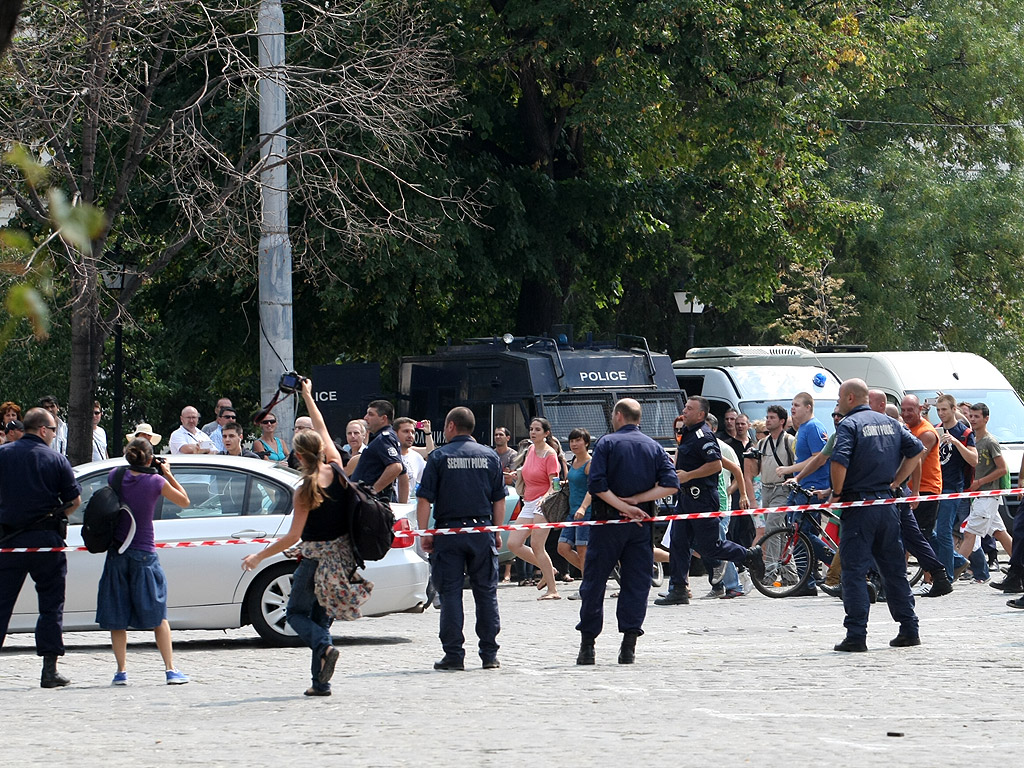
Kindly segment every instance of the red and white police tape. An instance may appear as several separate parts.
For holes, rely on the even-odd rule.
[[[612,525],[641,522],[704,519],[774,513],[781,513],[827,509],[831,510],[890,504],[953,499],[1019,495],[1024,494],[1024,488],[973,491],[945,494],[924,495],[911,497],[810,504],[669,515],[659,516],[642,521],[622,519],[608,520],[568,520],[561,522],[553,522],[410,530],[395,533],[397,538],[525,530],[567,528],[571,527]],[[164,542],[155,544],[157,549],[171,549],[260,543],[269,544],[277,540],[266,538],[241,538],[236,539],[201,541]],[[77,547],[32,547],[0,548],[0,553],[22,553],[87,551],[85,546]]]

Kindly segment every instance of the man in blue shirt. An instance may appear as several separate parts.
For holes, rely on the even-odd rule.
[[[392,483],[398,478],[400,495],[408,499],[408,476],[401,458],[401,448],[396,434],[391,426],[394,415],[394,406],[387,400],[375,400],[368,405],[364,418],[370,431],[370,441],[366,447],[359,455],[359,461],[351,475],[351,479],[372,488],[373,493],[383,502],[390,503]]]
[[[580,595],[580,620],[576,628],[582,635],[577,665],[595,664],[595,641],[603,626],[603,603],[608,578],[617,563],[620,569],[620,589],[617,606],[618,629],[623,635],[618,661],[622,664],[634,663],[636,639],[642,634],[653,569],[653,527],[642,522],[654,516],[654,502],[678,491],[679,483],[667,454],[659,444],[640,431],[641,405],[635,400],[627,398],[617,402],[613,408],[612,424],[615,431],[600,438],[594,448],[588,483],[595,520],[623,519],[636,520],[637,524],[595,525],[590,534]]]
[[[476,419],[470,409],[458,406],[447,414],[444,429],[446,444],[434,450],[427,458],[417,497],[417,517],[420,530],[428,527],[432,502],[435,524],[439,527],[463,527],[500,524],[504,521],[506,489],[500,459],[494,449],[478,444],[472,437]],[[464,670],[464,646],[463,580],[468,575],[476,607],[476,630],[479,640],[479,652],[484,669],[498,669],[496,637],[500,629],[497,599],[498,560],[497,551],[501,544],[501,534],[496,532],[460,534],[421,538],[424,550],[432,554],[432,577],[439,594],[441,615],[439,634],[445,656],[433,665],[436,670]]]
[[[794,465],[779,467],[780,474],[799,474],[806,465],[824,449],[830,433],[823,423],[814,416],[814,399],[808,392],[801,392],[794,397],[791,404],[792,423],[797,429],[795,448],[795,461]],[[801,487],[811,490],[827,490],[830,486],[829,460],[800,480]],[[820,538],[814,534],[814,526],[808,526],[803,529],[810,539],[818,560],[831,564],[832,555]],[[793,490],[787,501],[787,505],[813,504],[818,498]],[[816,582],[812,572],[803,588],[789,596],[817,596]],[[816,512],[789,513],[790,521],[797,515],[802,515],[820,523],[820,514]]]
[[[679,514],[719,511],[718,482],[722,466],[722,453],[714,434],[706,422],[709,404],[704,397],[692,397],[687,400],[682,415],[685,425],[679,430],[680,440],[676,456],[676,474],[681,487],[676,507]],[[687,582],[691,559],[691,548],[699,552],[710,575],[712,587],[722,582],[728,561],[751,565],[755,570],[761,557],[760,548],[747,548],[721,537],[720,520],[709,518],[693,520],[677,520],[672,523],[670,546],[670,587],[666,596],[655,601],[658,606],[688,604]]]
[[[889,643],[895,647],[920,645],[918,619],[914,611],[914,599],[907,579],[904,547],[900,532],[900,516],[894,504],[844,508],[840,548],[846,636],[834,649],[843,652],[865,652],[869,604],[866,576],[874,561],[884,582],[889,611],[900,626],[899,634]],[[862,379],[848,379],[839,388],[838,409],[845,417],[838,425],[831,466],[832,499],[842,501],[888,498],[909,477],[925,450],[924,446],[895,420],[868,408],[868,388]]]
[[[79,506],[81,489],[65,456],[51,449],[57,430],[56,418],[44,408],[32,408],[24,417],[25,434],[20,440],[0,447],[0,539],[3,547],[63,547],[67,517]],[[0,554],[0,647],[4,642],[12,613],[26,576],[32,577],[38,595],[39,615],[35,637],[37,654],[43,658],[42,688],[66,687],[70,681],[56,671],[57,657],[64,655],[62,628],[66,573],[66,555],[62,552]]]

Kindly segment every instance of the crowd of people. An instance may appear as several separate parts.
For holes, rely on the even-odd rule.
[[[529,421],[529,439],[514,449],[506,426],[493,430],[493,448],[476,443],[474,414],[462,406],[445,415],[443,445],[434,445],[430,422],[396,417],[390,401],[373,400],[363,418],[347,423],[344,440],[333,440],[305,379],[300,388],[309,415],[297,418],[291,447],[277,435],[273,412],[261,419],[261,436],[247,449],[231,402],[218,401],[215,420],[199,428],[199,410],[187,405],[169,439],[170,453],[241,455],[288,463],[301,473],[291,528],[284,537],[241,563],[246,570],[298,545],[301,557],[288,604],[287,621],[312,651],[310,696],[326,696],[339,655],[329,632],[333,618],[354,619],[372,587],[356,574],[344,489],[358,483],[385,504],[416,499],[419,526],[457,527],[505,523],[508,487],[515,486],[520,500],[514,523],[544,522],[548,502],[566,486],[567,519],[650,521],[669,497],[680,514],[868,500],[1006,488],[1009,472],[998,441],[986,430],[991,415],[985,403],[958,403],[948,394],[926,404],[907,394],[894,414],[883,393],[854,378],[843,383],[829,426],[815,416],[815,399],[805,391],[794,395],[789,410],[772,404],[761,421],[728,410],[719,424],[704,397],[689,397],[674,424],[675,456],[640,431],[641,404],[627,397],[614,405],[611,431],[595,442],[584,428],[569,432],[567,453],[542,416]],[[617,571],[619,663],[633,663],[645,618],[653,563],[668,562],[669,586],[653,603],[661,608],[689,604],[691,577],[706,574],[712,598],[741,598],[779,556],[758,544],[761,537],[791,523],[793,513],[763,513],[673,521],[659,542],[653,525],[568,526],[552,537],[547,528],[512,530],[507,545],[544,601],[561,599],[558,586],[578,573],[581,641],[577,664],[594,665],[608,579]],[[987,538],[1002,546],[1010,560],[1005,578],[991,586],[1010,594],[1024,594],[1023,513],[1009,536],[996,497],[857,506],[843,509],[837,553],[813,536],[815,550],[844,602],[846,634],[835,651],[865,652],[869,604],[882,598],[899,627],[893,646],[921,644],[914,597],[943,597],[958,579],[988,583]],[[130,628],[154,630],[170,685],[189,681],[174,667],[166,609],[166,591],[152,539],[152,510],[158,495],[187,506],[188,496],[154,452],[163,436],[142,422],[126,436],[128,467],[111,471],[110,478],[141,523],[125,552],[109,552],[99,590],[97,622],[110,631],[117,667],[113,684],[127,683],[125,631]],[[62,425],[56,399],[45,398],[22,419],[16,403],[0,405],[11,445],[0,448],[0,522],[7,546],[60,546],[69,513],[80,503],[80,490],[58,440]],[[446,672],[465,668],[462,583],[468,578],[477,609],[479,652],[484,669],[498,668],[498,533],[419,537],[431,561],[444,657],[433,666]],[[5,555],[0,561],[0,643],[25,576],[32,576],[41,599],[37,651],[44,658],[43,687],[67,685],[55,662],[63,652],[59,621],[66,564],[63,553]],[[907,554],[915,556],[927,575],[915,596],[907,579]],[[795,597],[819,594],[813,575]],[[926,417],[934,405],[939,427]],[[1008,603],[1024,609],[1024,596]]]

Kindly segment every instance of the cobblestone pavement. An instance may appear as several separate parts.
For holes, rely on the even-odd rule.
[[[918,602],[923,646],[904,650],[887,647],[896,629],[883,604],[872,607],[868,654],[842,655],[830,649],[843,636],[841,602],[825,596],[774,600],[755,594],[735,600],[694,600],[689,606],[651,607],[635,666],[616,665],[618,634],[609,630],[597,640],[598,666],[576,668],[578,601],[536,602],[536,590],[505,585],[498,591],[503,624],[500,670],[482,671],[471,651],[466,673],[439,673],[430,666],[440,655],[436,610],[334,625],[341,652],[332,698],[302,697],[308,682],[308,650],[262,648],[251,630],[176,633],[176,662],[193,680],[188,686],[166,687],[151,633],[130,634],[128,688],[110,688],[115,663],[103,633],[71,633],[61,670],[74,680],[69,688],[45,691],[38,687],[39,664],[28,635],[11,636],[0,656],[0,707],[3,713],[0,765],[51,763],[70,766],[271,765],[417,766],[624,765],[646,757],[682,764],[786,766],[795,764],[933,766],[954,762],[1005,766],[1024,744],[1019,703],[1024,640],[1024,611],[1007,608],[1003,594],[986,586],[959,583],[951,596]],[[614,601],[607,600],[606,629],[614,630]],[[472,628],[471,597],[466,592],[467,627]]]

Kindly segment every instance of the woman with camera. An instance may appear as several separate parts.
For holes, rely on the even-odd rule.
[[[337,546],[342,563],[330,573],[337,582],[332,591],[335,607],[342,605],[344,619],[359,617],[358,607],[368,596],[368,583],[348,582],[348,574],[353,573],[356,566],[350,543],[350,518],[343,500],[341,456],[328,431],[311,393],[310,379],[303,379],[299,387],[314,427],[295,433],[293,449],[301,464],[302,481],[293,496],[293,516],[289,532],[276,542],[242,560],[242,570],[253,570],[266,558],[286,550],[302,539],[301,558],[293,577],[292,587],[286,611],[286,621],[312,650],[311,674],[312,686],[304,692],[308,696],[331,696],[330,681],[339,656],[330,632],[331,617],[317,599],[314,580],[322,554],[331,542]]]
[[[123,554],[113,547],[107,554],[98,590],[96,622],[101,628],[110,630],[117,670],[111,685],[123,686],[128,684],[126,671],[127,629],[152,629],[165,666],[165,680],[168,685],[186,684],[190,679],[174,668],[170,627],[166,617],[167,584],[156,553],[153,518],[157,500],[162,497],[182,508],[191,503],[186,492],[176,479],[164,459],[154,456],[150,439],[136,437],[126,446],[124,454],[129,466],[115,468],[108,474],[108,483],[116,485],[115,475],[122,474],[118,497],[131,511],[137,529]],[[123,512],[114,536],[116,542],[125,542],[131,529],[131,522]]]

